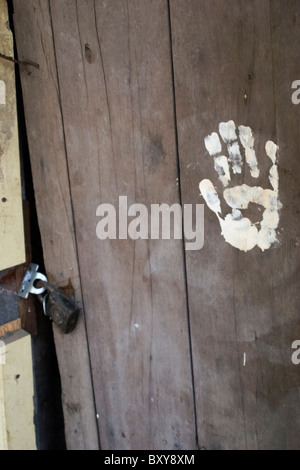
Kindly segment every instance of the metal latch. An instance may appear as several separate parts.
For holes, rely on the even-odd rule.
[[[39,265],[30,262],[19,289],[18,294],[21,297],[27,299],[30,293],[37,295],[43,305],[44,314],[50,318],[65,334],[72,332],[76,326],[80,310],[76,305],[71,298],[66,295],[60,290],[51,285],[45,275],[39,272]]]

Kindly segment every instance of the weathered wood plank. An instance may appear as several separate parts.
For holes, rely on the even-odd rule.
[[[290,0],[285,3],[285,10],[283,15],[282,3],[278,0],[271,2],[273,62],[274,72],[274,94],[276,102],[276,122],[278,141],[280,148],[280,174],[282,191],[280,199],[283,205],[282,217],[283,237],[285,241],[284,249],[278,263],[279,273],[274,288],[277,292],[274,300],[277,311],[281,313],[283,328],[277,331],[283,345],[283,357],[290,356],[293,350],[288,351],[294,341],[300,339],[299,307],[300,303],[299,243],[300,163],[299,155],[300,151],[300,140],[299,136],[300,122],[300,105],[295,105],[290,98],[295,90],[291,88],[294,81],[300,79],[300,53],[299,49],[300,35],[300,3],[296,0]],[[300,365],[288,363],[288,367],[278,367],[277,374],[279,375],[277,393],[271,392],[277,399],[277,404],[281,403],[285,411],[282,417],[283,421],[279,429],[285,428],[286,448],[295,449],[300,449],[299,391],[300,375]]]
[[[214,158],[210,157],[204,145],[205,137],[218,129],[219,123],[234,120],[235,124],[249,126],[253,129],[260,173],[255,185],[271,189],[267,174],[271,165],[264,148],[266,141],[271,140],[279,145],[279,198],[283,205],[279,230],[280,244],[263,252],[257,247],[245,253],[227,243],[221,235],[220,223],[214,212],[205,206],[205,241],[202,251],[187,253],[188,296],[191,319],[192,345],[196,394],[199,445],[212,449],[274,449],[299,448],[300,439],[298,382],[300,374],[291,361],[292,336],[299,334],[299,323],[297,310],[299,281],[297,271],[299,253],[289,226],[298,227],[295,211],[288,208],[290,199],[290,181],[295,179],[300,166],[296,156],[299,152],[299,118],[293,108],[294,119],[283,125],[284,116],[290,115],[290,97],[282,92],[285,87],[290,88],[287,69],[295,67],[287,59],[290,54],[300,62],[296,46],[299,42],[299,3],[291,1],[287,10],[279,7],[280,2],[252,1],[170,0],[172,32],[182,196],[183,203],[205,202],[199,195],[199,181],[210,179],[221,197],[223,192],[222,186],[214,169]],[[244,164],[242,175],[232,175],[232,185],[245,184],[254,185],[252,177]],[[278,20],[276,42],[273,36],[273,18],[270,14],[270,3]],[[286,167],[291,172],[290,179],[283,174]],[[251,219],[255,214],[252,207],[247,216]],[[222,201],[222,211],[227,207]]]
[[[126,2],[115,0],[108,2],[83,1],[60,4],[51,1],[51,9],[69,167],[80,267],[87,321],[96,402],[101,440],[104,449],[170,449],[195,447],[194,421],[182,249],[182,241],[114,240],[98,241],[95,230],[97,205],[101,203],[111,203],[118,207],[118,196],[128,196],[128,206],[135,202],[146,204],[150,210],[150,203],[173,203],[179,201],[177,178],[167,6],[166,1]]]
[[[21,319],[19,318],[16,319],[11,321],[7,323],[0,325],[0,336],[1,338],[5,336],[6,334],[14,332],[20,330],[22,326],[21,323]]]
[[[27,4],[15,0],[17,40],[20,59],[26,58],[40,63],[40,70],[23,77],[24,99],[39,219],[47,271],[60,281],[70,278],[79,290],[75,241],[76,237],[96,405],[102,449],[193,449],[196,445],[182,244],[182,240],[98,240],[96,236],[96,208],[101,203],[111,203],[117,207],[119,195],[128,196],[128,206],[135,202],[145,204],[150,209],[150,203],[179,203],[175,138],[167,2],[162,0],[125,2],[118,0],[106,1],[31,2]],[[84,345],[73,345],[81,330],[69,341],[57,336],[58,355],[61,365],[63,360],[62,345],[65,349],[64,365],[61,369],[64,393],[71,393],[71,388],[83,386],[77,375],[83,374]],[[72,381],[68,380],[67,366],[72,368]],[[70,423],[67,437],[72,437]],[[66,424],[71,419],[66,414]]]
[[[14,64],[2,58],[0,60],[0,271],[25,262],[25,248],[23,224],[22,203],[20,170],[16,100]],[[6,0],[0,0],[0,35],[1,53],[9,57],[13,57],[13,39],[9,26]]]
[[[16,0],[14,4],[15,13],[14,21],[19,58],[24,57],[39,64],[39,69],[32,68],[30,76],[27,70],[21,69],[21,77],[25,108],[25,114],[36,201],[45,262],[48,277],[60,286],[72,284],[77,302],[81,304],[81,291],[77,258],[69,180],[62,121],[60,93],[57,79],[56,62],[54,52],[51,19],[48,1],[41,1],[24,2]],[[89,355],[84,318],[82,313],[77,330],[66,337],[54,327],[55,338],[63,391],[62,396],[65,419],[65,430],[68,449],[97,449],[99,445],[90,369]]]

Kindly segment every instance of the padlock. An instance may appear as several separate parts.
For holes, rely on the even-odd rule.
[[[46,276],[38,271],[39,266],[33,263],[30,263],[20,286],[18,294],[21,297],[26,299],[30,293],[38,295],[39,299],[43,304],[43,308],[45,315],[49,317],[56,325],[58,325],[65,334],[71,333],[75,329],[79,315],[80,310],[72,300],[60,290],[49,284]]]
[[[77,322],[80,310],[73,301],[69,297],[59,290],[47,282],[39,281],[39,282],[46,290],[42,298],[43,306],[45,315],[49,317],[56,325],[58,325],[65,334],[71,333],[75,329]]]

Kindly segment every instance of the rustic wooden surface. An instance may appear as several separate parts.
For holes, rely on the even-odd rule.
[[[299,247],[297,214],[299,166],[299,111],[291,102],[291,83],[299,77],[299,5],[296,0],[289,0],[283,12],[279,1],[196,0],[66,1],[14,1],[16,35],[19,59],[37,62],[41,68],[21,71],[27,127],[38,213],[47,272],[59,285],[72,284],[84,310],[78,329],[67,338],[55,331],[57,352],[61,373],[68,448],[96,448],[100,444],[103,449],[195,449],[197,444],[208,449],[299,449],[299,371],[291,361],[291,343],[300,336],[297,307],[299,303]],[[279,145],[280,200],[282,204],[279,246],[263,252],[256,248],[246,254],[224,242],[216,216],[205,207],[205,241],[202,250],[183,253],[182,241],[142,240],[97,240],[96,235],[96,208],[101,203],[113,203],[117,208],[119,195],[128,196],[128,204],[176,203],[203,203],[198,186],[202,178],[215,179],[212,163],[204,146],[204,137],[218,129],[219,122],[231,120],[253,128],[261,175],[257,185],[267,186],[269,166],[264,149],[265,141],[272,140]],[[242,174],[243,183],[252,184],[249,175]]]
[[[21,323],[21,319],[19,318],[16,319],[2,325],[0,325],[0,338],[4,338],[6,335],[16,331],[20,330],[22,326]]]
[[[25,249],[23,223],[21,187],[18,136],[15,84],[14,64],[0,57],[0,85],[1,89],[0,104],[0,271],[25,262]],[[13,56],[13,38],[9,26],[8,19],[7,4],[5,0],[0,0],[0,35],[1,53],[8,56]]]
[[[77,276],[76,260],[78,255],[85,312],[95,403],[102,449],[192,449],[196,447],[195,425],[185,290],[182,241],[141,240],[99,241],[96,236],[96,207],[103,202],[117,204],[119,195],[127,196],[129,205],[135,202],[146,204],[179,202],[171,75],[167,2],[154,0],[150,2],[56,2],[14,2],[16,33],[20,59],[26,57],[40,64],[40,69],[29,76],[23,73],[22,78],[35,190],[47,272],[59,281]],[[64,394],[69,394],[73,386],[80,393],[80,375],[88,374],[89,367],[78,354],[84,355],[84,345],[76,346],[75,339],[81,334],[80,329],[69,338],[56,337]],[[68,369],[77,367],[70,383]],[[70,419],[65,403],[66,423]],[[66,435],[70,445],[70,425]],[[85,404],[88,397],[80,397]],[[79,410],[71,408],[77,416]]]
[[[26,120],[36,201],[46,268],[49,279],[56,281],[60,287],[71,283],[74,289],[77,302],[81,304],[81,293],[70,189],[62,120],[60,92],[58,85],[55,54],[53,48],[53,41],[51,19],[48,2],[18,2],[14,2],[16,35],[20,57],[34,57],[41,68],[30,68],[30,75],[23,67],[21,71]],[[98,449],[99,444],[89,358],[89,353],[83,311],[77,329],[71,336],[65,336],[55,328],[56,347],[62,382],[62,398],[65,415],[65,430],[68,449]]]
[[[296,182],[299,177],[299,110],[291,104],[291,83],[299,75],[299,2],[289,1],[283,12],[281,2],[244,1],[172,0],[171,5],[171,19],[182,196],[183,203],[205,202],[199,195],[198,183],[204,178],[209,178],[218,186],[212,160],[204,147],[204,137],[218,130],[219,122],[234,120],[237,125],[247,125],[253,129],[263,185],[267,180],[268,164],[264,149],[265,142],[271,139],[279,145],[280,199],[283,205],[280,228],[281,234],[281,246],[262,252],[257,247],[248,253],[242,252],[225,243],[215,214],[205,207],[205,242],[202,251],[187,253],[188,298],[190,311],[199,444],[209,449],[263,449],[299,448],[300,437],[299,416],[299,371],[291,361],[291,344],[299,335],[298,311],[299,307],[299,249],[296,237],[296,229],[299,225],[296,206],[300,203]],[[243,182],[250,184],[249,176],[242,174]]]

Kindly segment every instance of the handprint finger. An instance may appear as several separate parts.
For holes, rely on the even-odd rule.
[[[258,164],[255,151],[253,147],[254,147],[254,137],[251,128],[246,126],[238,126],[239,131],[239,135],[240,141],[245,150],[245,157],[246,161],[250,168],[250,173],[253,178],[258,178],[260,173],[258,168]]]
[[[267,155],[271,160],[273,164],[276,164],[277,156],[277,152],[279,148],[275,143],[271,141],[267,141],[265,147],[265,148]]]
[[[219,132],[223,140],[227,145],[228,154],[229,156],[229,160],[232,166],[233,173],[238,174],[242,174],[242,167],[243,163],[238,142],[237,140],[236,127],[233,120],[226,122],[221,122],[219,125]]]
[[[231,179],[229,165],[227,157],[223,156],[217,156],[219,157],[214,157],[214,168],[218,174],[219,178],[225,188],[229,183]]]
[[[200,192],[205,201],[207,205],[213,212],[217,214],[221,214],[221,206],[219,197],[211,181],[207,179],[203,179],[199,184],[199,186]]]
[[[276,163],[277,157],[277,152],[279,147],[273,142],[271,141],[267,141],[265,147],[266,153],[267,155],[271,160],[273,164],[270,169],[269,174],[269,180],[275,192],[278,193],[279,187],[279,181],[278,168]]]
[[[230,181],[230,174],[228,160],[224,155],[220,156],[215,156],[221,152],[222,148],[220,140],[218,134],[214,132],[206,137],[204,141],[206,148],[210,155],[210,156],[214,156],[214,167],[219,176],[219,178],[225,188]]]
[[[221,153],[222,148],[220,140],[218,134],[215,132],[213,132],[213,133],[209,135],[204,139],[204,143],[207,150],[211,156]]]

